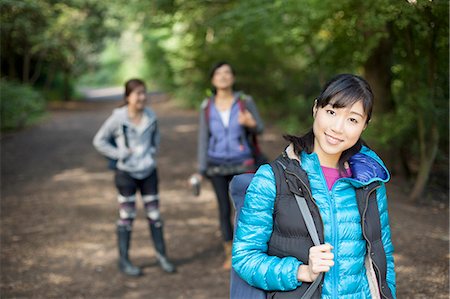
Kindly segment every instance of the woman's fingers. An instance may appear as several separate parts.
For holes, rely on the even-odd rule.
[[[334,254],[330,251],[334,248],[329,244],[321,244],[323,245],[314,246],[310,248],[309,259],[309,264],[310,268],[313,273],[328,272],[334,264]]]
[[[334,248],[333,247],[331,244],[327,243],[323,244],[317,246],[314,246],[310,248],[310,253],[311,251],[316,252],[332,252],[330,251]]]

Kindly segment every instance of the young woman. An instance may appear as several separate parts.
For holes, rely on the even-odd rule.
[[[223,266],[226,270],[231,268],[231,251],[233,236],[233,230],[231,222],[231,206],[228,191],[229,183],[234,175],[251,170],[254,164],[251,148],[247,137],[249,133],[260,134],[263,130],[263,123],[252,98],[239,92],[233,91],[234,79],[234,72],[231,66],[225,62],[220,62],[213,67],[210,76],[214,95],[203,102],[201,106],[198,145],[198,172],[197,177],[200,181],[202,177],[206,176],[211,180],[218,202],[220,226],[224,243],[225,259]]]
[[[363,143],[360,137],[370,121],[373,103],[373,94],[367,82],[359,76],[345,74],[334,77],[326,86],[314,103],[312,129],[301,137],[285,136],[290,143],[284,154],[290,162],[304,172],[304,196],[308,202],[322,245],[314,246],[292,192],[277,194],[280,185],[276,185],[273,168],[268,164],[260,167],[248,188],[233,246],[233,267],[240,276],[250,284],[267,291],[268,298],[302,298],[308,286],[323,272],[325,277],[312,298],[394,298],[396,290],[392,242],[388,216],[385,184],[389,179],[388,171],[379,157]],[[369,203],[369,195],[375,193],[377,206],[369,213],[360,214],[356,193],[359,188],[365,189]],[[367,229],[376,227],[381,234],[377,242],[368,241],[373,239]],[[284,180],[277,180],[278,184],[289,184]]]
[[[138,79],[131,79],[125,83],[125,105],[114,110],[111,116],[106,120],[97,133],[93,141],[95,148],[102,154],[111,159],[118,160],[115,172],[115,184],[118,190],[119,216],[117,223],[117,232],[119,252],[119,269],[124,273],[131,276],[141,276],[141,269],[133,265],[130,261],[128,255],[130,244],[133,221],[136,215],[136,193],[139,189],[146,211],[149,227],[155,248],[158,261],[163,270],[170,273],[175,271],[175,266],[166,258],[165,246],[163,235],[163,225],[159,209],[158,180],[155,156],[160,143],[160,136],[157,124],[157,118],[154,112],[146,106],[147,97],[145,83]]]

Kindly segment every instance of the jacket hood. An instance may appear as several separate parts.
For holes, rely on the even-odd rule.
[[[359,152],[351,157],[348,162],[352,173],[352,177],[355,181],[354,184],[359,185],[367,185],[377,180],[386,183],[390,178],[390,174],[387,168],[384,164],[380,157],[373,151],[364,145]]]
[[[129,124],[128,113],[128,106],[125,106],[114,109],[112,114],[115,120],[118,121],[123,124]],[[145,123],[144,127],[146,127],[150,125],[156,120],[156,116],[154,112],[146,107],[144,109],[144,116],[143,120]]]

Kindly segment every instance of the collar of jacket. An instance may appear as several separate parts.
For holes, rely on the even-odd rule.
[[[232,106],[236,103],[239,98],[242,100],[245,100],[247,96],[247,95],[240,91],[236,91],[234,92],[233,93],[233,102]],[[210,101],[211,99],[214,104],[215,100],[215,95],[211,95],[213,96],[207,97],[202,101],[202,102],[200,106],[202,110],[205,110],[207,108],[209,99]]]
[[[301,166],[300,161],[298,157],[295,153],[291,143],[285,150],[282,154],[283,160],[283,165],[285,169],[286,178],[286,182],[288,186],[290,191],[294,194],[305,196],[305,194],[303,194],[303,190],[310,194],[311,200],[312,198],[308,177],[305,171]],[[304,186],[299,186],[299,183],[303,185]]]
[[[145,106],[143,113],[141,121],[144,122],[138,127],[143,131],[152,125],[156,120],[156,114],[151,110],[146,107]],[[127,106],[123,106],[114,110],[114,114],[115,114],[117,119],[123,124],[129,127],[134,126],[129,120],[128,115],[128,108]]]
[[[381,183],[387,183],[390,179],[390,173],[378,155],[366,146],[363,146],[360,151],[349,159],[349,165],[352,172],[352,178],[345,178],[345,180],[352,184],[356,188],[366,187],[370,185],[377,185]],[[299,157],[294,150],[293,144],[290,144],[285,150],[284,152],[287,157],[298,162],[302,168],[306,168],[318,173],[321,169],[319,160],[316,153],[309,154],[305,152],[302,152]],[[371,184],[375,182],[378,184]]]

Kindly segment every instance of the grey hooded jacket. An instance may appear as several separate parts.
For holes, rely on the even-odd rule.
[[[127,172],[131,176],[137,179],[142,179],[148,176],[156,167],[156,161],[155,156],[159,147],[160,141],[160,136],[157,124],[157,118],[155,113],[149,108],[145,108],[140,125],[132,124],[128,116],[128,107],[124,106],[113,110],[112,114],[103,124],[93,139],[93,145],[101,154],[110,158],[118,160],[117,165],[117,169]],[[111,138],[115,140],[116,146],[110,143]]]

